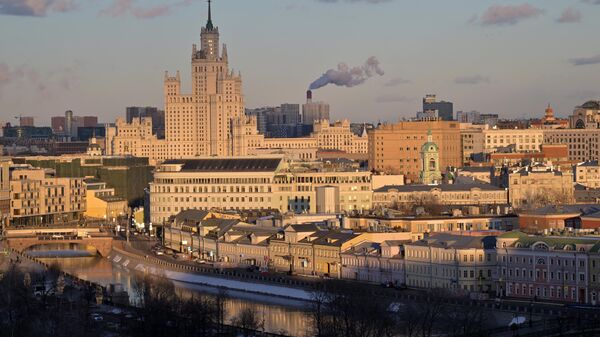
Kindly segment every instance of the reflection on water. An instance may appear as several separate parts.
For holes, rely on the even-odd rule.
[[[67,246],[43,246],[35,247],[30,251],[43,257],[39,259],[48,264],[57,263],[62,269],[83,279],[106,285],[113,283],[120,283],[129,293],[134,302],[134,291],[135,273],[98,256],[81,256],[90,252],[86,249],[81,251],[81,247]],[[287,335],[298,336],[305,336],[307,324],[306,311],[306,303],[298,301],[236,291],[228,291],[228,297],[226,304],[228,319],[235,317],[244,309],[250,307],[256,311],[264,322],[265,330],[271,332],[285,331]],[[190,296],[194,294],[201,294],[205,296],[215,296],[219,291],[215,288],[178,282],[173,282],[180,296]]]

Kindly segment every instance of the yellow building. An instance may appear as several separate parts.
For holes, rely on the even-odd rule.
[[[91,179],[87,179],[85,182],[86,188],[86,193],[87,207],[84,215],[89,218],[103,219],[109,221],[114,221],[118,218],[127,214],[128,206],[127,201],[124,199],[115,195],[115,190],[112,188],[108,188],[105,182]]]

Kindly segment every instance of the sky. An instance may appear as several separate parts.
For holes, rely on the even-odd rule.
[[[304,102],[307,87],[327,73],[334,80],[314,91],[314,99],[330,103],[332,119],[348,119],[358,122],[394,121],[412,117],[420,110],[422,97],[429,93],[437,94],[439,99],[454,102],[456,110],[496,113],[505,118],[540,117],[548,103],[552,104],[557,115],[568,116],[576,106],[590,99],[600,99],[600,45],[597,40],[600,29],[600,0],[541,0],[535,1],[433,0],[213,0],[213,20],[228,48],[230,67],[242,73],[247,108]],[[190,89],[190,61],[192,44],[199,44],[200,30],[207,20],[207,3],[201,0],[0,0],[0,120],[15,123],[15,116],[35,116],[37,125],[48,124],[50,116],[63,115],[65,110],[73,110],[75,115],[98,115],[101,122],[112,122],[124,113],[127,106],[162,106],[163,72],[181,70],[184,93]],[[354,74],[350,82],[343,79],[350,73]]]

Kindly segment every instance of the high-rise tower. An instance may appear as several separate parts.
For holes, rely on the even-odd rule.
[[[211,155],[220,156],[228,156],[233,155],[233,143],[232,128],[233,120],[244,116],[244,99],[242,93],[242,84],[241,75],[229,70],[227,49],[224,44],[220,50],[219,41],[219,28],[213,25],[211,9],[211,1],[208,1],[208,19],[205,27],[201,28],[200,45],[200,51],[195,43],[192,48],[191,66],[192,82],[192,93],[187,95],[180,93],[181,82],[179,72],[173,77],[166,72],[164,82],[165,112],[166,128],[166,139],[173,157],[186,157]]]

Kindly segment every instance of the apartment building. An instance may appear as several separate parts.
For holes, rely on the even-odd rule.
[[[10,169],[10,193],[11,199],[10,210],[11,224],[15,226],[50,224],[68,222],[82,219],[86,209],[86,188],[82,178],[58,178],[51,175],[44,169],[34,168],[28,165],[13,165]]]
[[[449,167],[458,167],[463,166],[460,123],[447,121],[411,121],[392,124],[383,124],[373,129],[368,130],[369,144],[369,168],[374,171],[396,174],[404,174],[409,181],[418,181],[423,170],[421,151],[422,147],[428,140],[428,133],[431,132],[432,141],[439,146],[439,168],[444,172]]]

